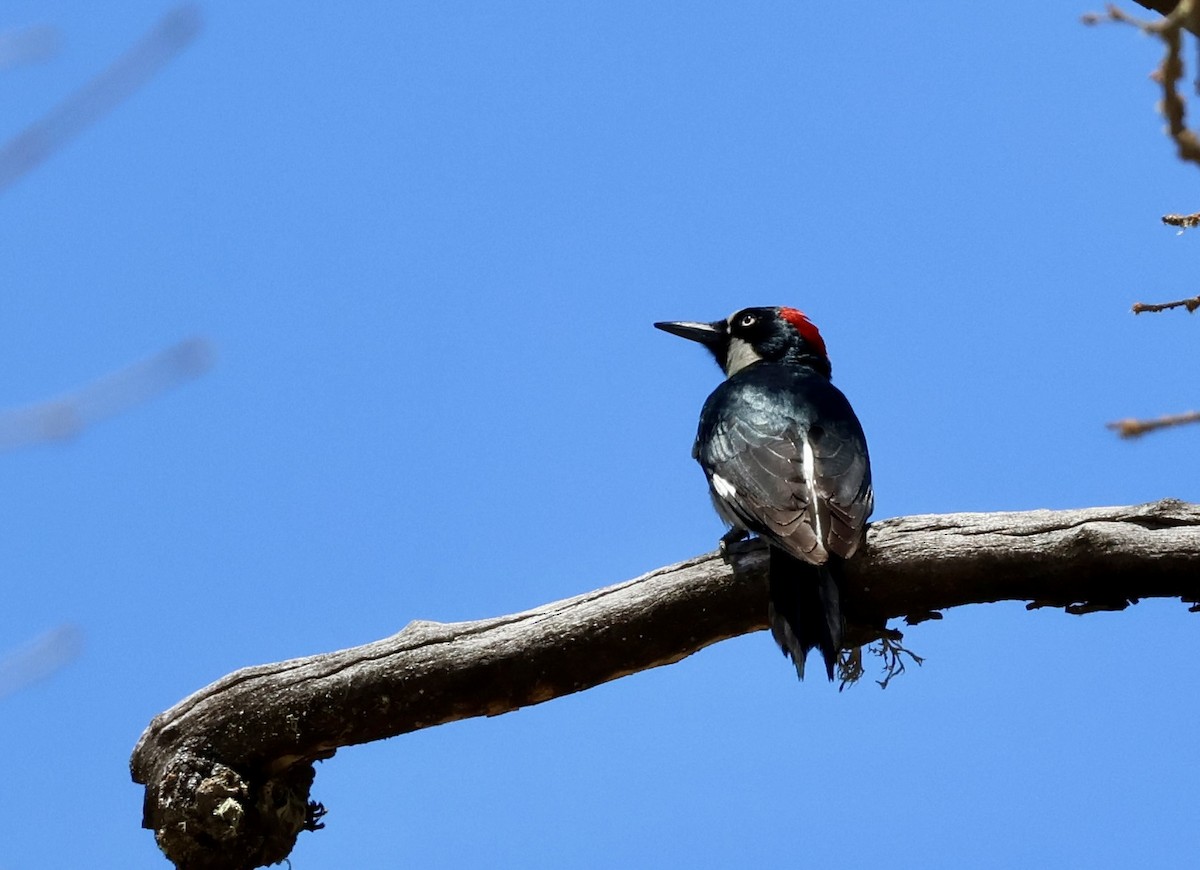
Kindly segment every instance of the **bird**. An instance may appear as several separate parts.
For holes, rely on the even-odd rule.
[[[809,650],[818,649],[831,682],[845,631],[840,599],[843,563],[861,551],[874,502],[869,453],[862,426],[847,398],[831,381],[831,364],[820,331],[801,310],[789,307],[747,307],[714,322],[656,322],[654,327],[705,346],[723,370],[726,377],[703,404],[692,454],[703,470],[716,512],[731,529],[721,540],[721,550],[753,533],[766,543],[769,551],[769,625],[774,638],[802,681]]]

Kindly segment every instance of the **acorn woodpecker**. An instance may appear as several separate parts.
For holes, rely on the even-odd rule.
[[[810,649],[819,648],[831,681],[843,634],[839,586],[841,562],[855,555],[865,537],[866,522],[874,507],[868,451],[862,428],[846,397],[830,382],[831,368],[823,339],[815,325],[800,311],[789,307],[751,307],[712,323],[655,322],[658,329],[704,344],[724,370],[727,379],[706,399],[692,453],[707,477],[714,507],[732,530],[721,539],[722,548],[752,532],[765,541],[769,550],[770,623],[772,634],[803,680],[805,659]]]

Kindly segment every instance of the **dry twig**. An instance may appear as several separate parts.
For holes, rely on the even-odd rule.
[[[1161,220],[1165,224],[1183,229],[1200,226],[1200,213],[1187,214],[1189,215],[1175,214],[1169,214],[1162,216]]]
[[[1158,312],[1181,307],[1186,308],[1189,313],[1195,312],[1200,306],[1200,296],[1163,303],[1144,303],[1138,302],[1133,305],[1131,310],[1135,314],[1139,314],[1145,312]]]
[[[1114,430],[1123,438],[1129,439],[1136,438],[1153,431],[1187,424],[1200,422],[1200,411],[1191,411],[1174,415],[1168,415],[1154,419],[1142,420],[1127,418],[1106,424],[1108,428]]]

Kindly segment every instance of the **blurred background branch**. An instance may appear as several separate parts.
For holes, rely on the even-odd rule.
[[[195,5],[186,4],[174,8],[123,55],[48,113],[0,147],[0,192],[8,187],[89,126],[105,115],[149,80],[194,40],[201,28],[201,18]],[[38,48],[45,57],[47,44],[52,48],[56,44],[49,36],[54,32],[42,27],[18,32],[16,48],[9,51],[26,61],[38,56]],[[2,66],[4,44],[0,42],[0,66]]]
[[[61,40],[59,32],[56,28],[42,25],[35,25],[23,28],[0,32],[0,71],[22,65],[45,61],[57,54],[60,47]]]
[[[194,40],[203,25],[197,6],[185,3],[172,9],[112,64],[63,101],[60,105],[0,146],[0,191],[4,190],[114,108],[156,74]],[[177,344],[145,360],[101,378],[65,396],[18,408],[0,409],[0,451],[74,437],[88,425],[124,411],[208,370],[214,357],[210,343],[194,337]],[[0,34],[0,69],[46,59],[57,52],[60,40],[57,29],[46,26],[32,26]]]
[[[0,450],[10,450],[50,441],[61,441],[75,437],[88,426],[121,413],[207,371],[212,365],[214,356],[211,344],[203,338],[190,338],[145,359],[97,379],[70,393],[23,407],[0,409]]]
[[[0,192],[4,191],[136,91],[193,41],[201,29],[201,19],[196,6],[186,3],[172,9],[118,59],[34,123],[0,146]],[[62,396],[21,407],[0,409],[0,451],[72,438],[92,424],[127,410],[209,370],[214,355],[209,341],[193,337]],[[71,624],[50,630],[26,646],[0,656],[0,699],[50,675],[78,655],[82,645],[82,631]],[[36,25],[0,33],[0,70],[47,60],[58,53],[62,39],[56,27]]]
[[[64,665],[77,657],[82,648],[83,634],[80,628],[71,624],[63,624],[40,635],[26,645],[0,656],[0,700],[13,693],[51,675]]]

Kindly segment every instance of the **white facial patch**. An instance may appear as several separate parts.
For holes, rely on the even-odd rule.
[[[725,499],[731,499],[736,496],[736,489],[731,483],[720,476],[721,475],[714,474],[711,479],[712,486],[717,495]]]
[[[727,377],[731,377],[751,364],[761,361],[762,358],[749,343],[739,337],[732,337],[729,341],[725,363],[724,367]]]

